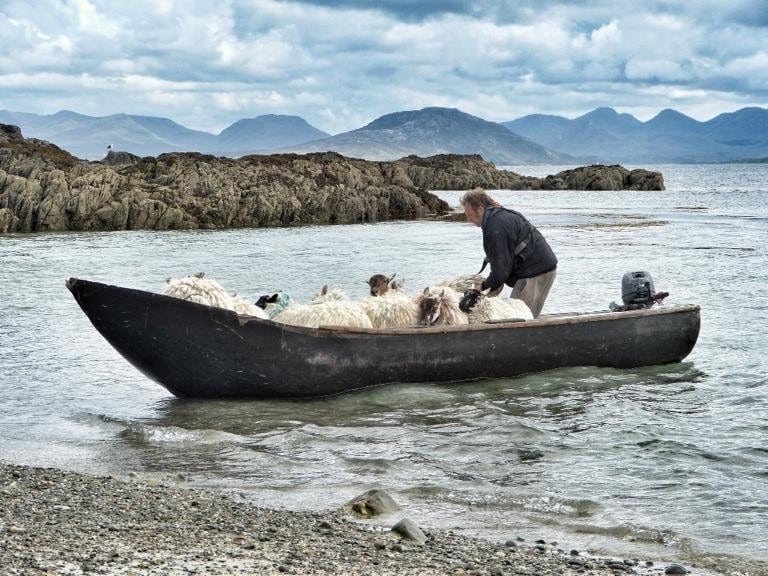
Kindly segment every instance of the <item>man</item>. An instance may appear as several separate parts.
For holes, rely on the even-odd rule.
[[[505,285],[512,287],[511,297],[523,300],[529,307],[534,317],[538,317],[555,279],[556,274],[557,260],[551,248],[540,232],[520,213],[504,208],[481,189],[474,189],[465,193],[461,200],[468,221],[483,229],[483,244],[487,261],[491,267],[491,272],[482,284],[480,291],[489,290],[491,294],[499,294]]]

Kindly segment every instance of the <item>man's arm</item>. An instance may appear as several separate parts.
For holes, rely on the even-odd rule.
[[[491,289],[493,291],[503,287],[504,283],[512,273],[514,264],[513,256],[510,252],[505,231],[499,227],[493,230],[488,230],[488,234],[485,242],[486,254],[491,267],[491,271],[488,277],[481,286],[481,290]]]

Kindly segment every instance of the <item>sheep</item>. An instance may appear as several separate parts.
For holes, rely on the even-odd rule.
[[[284,292],[277,292],[270,295],[262,295],[257,301],[255,305],[265,310],[269,318],[272,319],[279,314],[285,309],[293,304],[291,296]]]
[[[463,325],[468,324],[468,319],[466,314],[459,309],[460,294],[457,291],[445,286],[437,286],[435,287],[428,287],[417,297],[416,302],[420,310],[420,324],[424,326],[453,325]]]
[[[495,320],[509,320],[514,319],[533,320],[533,314],[525,302],[519,299],[511,298],[492,297],[475,290],[472,290],[463,296],[460,303],[460,309],[467,314],[470,324],[482,323]]]
[[[204,273],[197,273],[196,275],[180,278],[169,278],[166,280],[167,284],[164,291],[165,295],[197,303],[216,307],[229,309],[231,305],[231,298],[229,294],[219,283],[214,280],[204,278]]]
[[[438,284],[438,286],[443,286],[448,287],[457,292],[463,294],[472,289],[478,288],[483,283],[484,277],[478,274],[465,274],[457,277],[451,280],[446,280]]]
[[[419,306],[408,296],[404,293],[396,290],[391,290],[380,296],[373,296],[363,299],[360,304],[363,310],[370,320],[374,328],[382,329],[415,326],[419,324]]]
[[[374,328],[380,329],[416,326],[419,320],[419,309],[417,304],[401,290],[403,283],[394,281],[396,274],[394,273],[388,276],[381,274],[375,274],[366,282],[370,289],[370,296],[362,300],[360,304],[371,321]]]
[[[257,306],[248,300],[236,294],[232,295],[232,306],[230,309],[241,315],[246,315],[268,320],[269,317],[265,310]]]
[[[284,324],[314,328],[322,326],[339,326],[363,328],[373,328],[371,321],[359,305],[352,302],[331,301],[314,304],[295,304],[286,308],[272,319],[276,322]]]
[[[350,299],[342,289],[338,288],[334,288],[329,290],[328,285],[323,285],[319,293],[314,296],[312,300],[313,305],[326,302],[341,301],[350,301]]]
[[[373,328],[371,321],[359,303],[351,301],[342,290],[338,289],[329,290],[326,284],[309,304],[295,304],[288,306],[273,318],[275,322],[297,326],[316,328],[323,326],[338,326],[362,328]]]
[[[239,296],[230,294],[215,280],[204,278],[203,272],[191,276],[180,278],[168,278],[164,293],[165,295],[200,304],[231,310],[239,314],[254,316],[258,318],[267,318],[266,312]]]

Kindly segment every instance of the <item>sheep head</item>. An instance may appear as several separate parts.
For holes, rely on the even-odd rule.
[[[419,302],[419,311],[420,325],[425,326],[433,326],[439,323],[442,312],[442,300],[444,296],[444,291],[439,295],[430,292],[428,287],[424,289]]]
[[[480,291],[475,289],[471,289],[466,292],[462,297],[460,301],[459,306],[460,310],[465,313],[468,313],[476,307],[481,301],[485,297]]]
[[[392,286],[391,285],[397,273],[394,273],[389,276],[381,274],[376,274],[370,277],[366,283],[370,286],[370,295],[375,297],[382,296],[388,292]]]
[[[267,304],[273,304],[278,302],[279,297],[279,293],[273,293],[275,294],[261,296],[255,303],[256,306],[263,309],[266,309]]]

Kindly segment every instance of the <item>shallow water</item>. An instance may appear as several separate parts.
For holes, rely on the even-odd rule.
[[[383,487],[408,506],[408,514],[427,526],[453,527],[494,538],[556,538],[562,545],[626,555],[695,559],[705,552],[728,555],[730,566],[768,560],[768,399],[767,318],[768,165],[662,166],[668,188],[666,192],[498,192],[499,199],[525,213],[542,229],[560,258],[558,279],[544,312],[603,309],[619,296],[620,276],[628,270],[651,270],[658,289],[670,291],[670,302],[702,304],[702,332],[694,353],[682,364],[629,370],[578,368],[508,379],[446,386],[399,385],[313,401],[208,402],[177,400],[133,369],[92,328],[62,284],[71,275],[160,292],[166,277],[200,271],[252,298],[279,287],[305,299],[325,281],[362,297],[369,274],[396,271],[413,291],[432,281],[476,270],[483,258],[479,230],[466,224],[434,222],[203,232],[114,232],[0,236],[0,283],[5,297],[0,312],[0,456],[1,460],[121,475],[131,471],[148,478],[172,478],[181,471],[194,484],[235,489],[262,504],[299,509],[336,507],[365,488]],[[521,167],[519,172],[538,175],[555,170],[545,167]],[[458,192],[439,194],[456,204]]]

